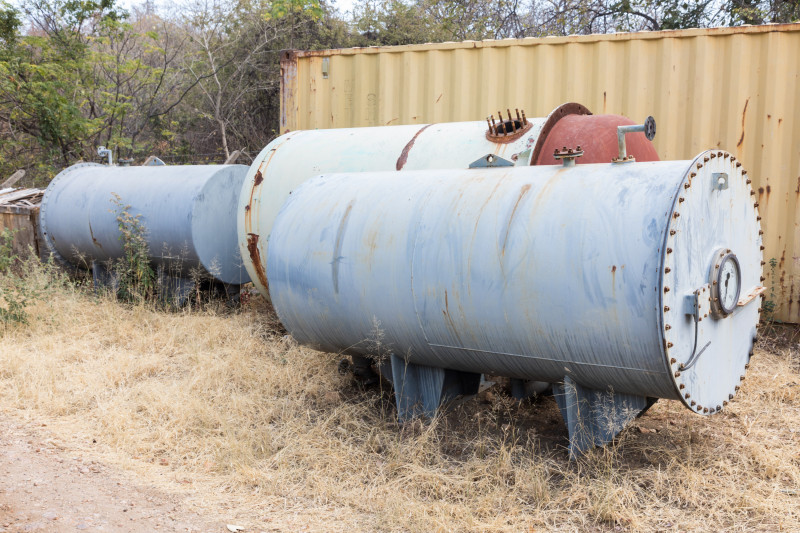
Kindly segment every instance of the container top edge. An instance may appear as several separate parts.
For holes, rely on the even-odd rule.
[[[649,31],[583,35],[553,36],[538,38],[532,37],[528,38],[415,44],[409,45],[364,47],[320,50],[283,50],[283,57],[290,58],[325,57],[340,55],[349,55],[429,51],[461,49],[507,47],[514,46],[531,46],[570,43],[588,43],[602,41],[625,41],[706,36],[722,36],[740,34],[751,34],[800,32],[800,23],[785,23],[781,24],[749,25],[730,27],[698,28],[675,30]]]

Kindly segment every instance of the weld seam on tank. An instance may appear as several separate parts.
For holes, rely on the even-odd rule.
[[[669,353],[666,347],[667,342],[665,333],[664,300],[665,273],[664,270],[667,257],[667,252],[670,228],[670,222],[676,209],[682,188],[688,177],[689,173],[694,166],[696,159],[702,156],[699,155],[690,162],[686,169],[682,178],[678,184],[674,193],[669,211],[666,216],[667,222],[664,227],[660,256],[659,271],[659,284],[657,288],[659,311],[657,314],[657,319],[661,342],[659,344],[660,350],[662,354],[665,372],[671,376],[672,372]],[[682,395],[677,383],[672,379],[676,396],[679,401],[683,402]],[[627,163],[617,163],[620,164],[629,164]]]
[[[433,343],[428,342],[428,346],[460,350],[474,352],[478,352],[490,354],[505,355],[517,358],[522,358],[527,359],[544,361],[548,363],[558,363],[568,365],[579,365],[591,367],[604,368],[634,372],[639,372],[658,375],[666,375],[670,373],[668,372],[642,369],[638,368],[584,362],[573,360],[562,360],[551,359],[518,353],[513,353],[484,350],[473,348],[448,345]]]

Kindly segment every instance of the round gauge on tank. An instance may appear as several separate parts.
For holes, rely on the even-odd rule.
[[[734,311],[737,305],[739,299],[741,288],[741,272],[739,262],[735,255],[728,250],[718,252],[718,259],[715,264],[712,274],[712,290],[714,298],[712,301],[717,315],[723,317],[728,315]]]

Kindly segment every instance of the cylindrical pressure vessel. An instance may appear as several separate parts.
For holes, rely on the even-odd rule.
[[[383,345],[409,362],[425,366],[551,382],[570,381],[589,388],[654,398],[679,399],[701,415],[716,412],[736,393],[753,345],[758,317],[762,252],[759,224],[749,182],[728,153],[709,150],[692,161],[545,166],[321,175],[294,190],[277,217],[271,237],[267,271],[271,299],[281,321],[296,340],[324,350],[366,355],[377,324],[381,328]]]
[[[48,250],[61,260],[79,266],[105,262],[123,257],[123,244],[117,217],[125,206],[132,216],[137,216],[144,229],[152,263],[175,276],[189,276],[191,269],[198,269],[225,284],[241,284],[250,281],[239,254],[234,213],[248,167],[241,165],[219,165],[112,167],[84,162],[65,169],[52,180],[43,196],[40,212],[40,227]]]
[[[544,118],[519,118],[484,121],[342,129],[296,131],[280,136],[263,149],[255,159],[244,183],[237,216],[241,255],[254,285],[267,296],[266,257],[273,222],[282,204],[294,189],[308,179],[322,173],[377,171],[404,171],[428,169],[465,168],[486,154],[494,154],[518,166],[534,164],[552,164],[553,147],[561,148],[562,144],[571,148],[583,144],[585,154],[577,164],[608,162],[618,155],[616,136],[617,126],[635,124],[630,119],[616,115],[593,115],[581,104],[569,103],[558,107]],[[642,133],[628,135],[628,152],[639,161],[653,161],[659,159],[652,145]]]

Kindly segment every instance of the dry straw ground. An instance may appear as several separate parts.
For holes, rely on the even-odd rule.
[[[32,307],[30,324],[10,326],[0,338],[0,408],[17,416],[45,421],[66,446],[88,447],[101,459],[121,466],[146,483],[185,496],[188,506],[261,531],[544,531],[800,531],[800,357],[796,337],[759,345],[740,396],[723,413],[704,419],[671,402],[661,401],[613,444],[573,463],[565,458],[566,435],[551,397],[520,405],[496,389],[468,401],[437,421],[400,428],[395,424],[390,394],[379,389],[363,390],[338,370],[340,355],[319,353],[297,346],[281,332],[274,318],[257,306],[234,312],[211,308],[166,313],[147,306],[131,306],[68,285],[52,288]]]

